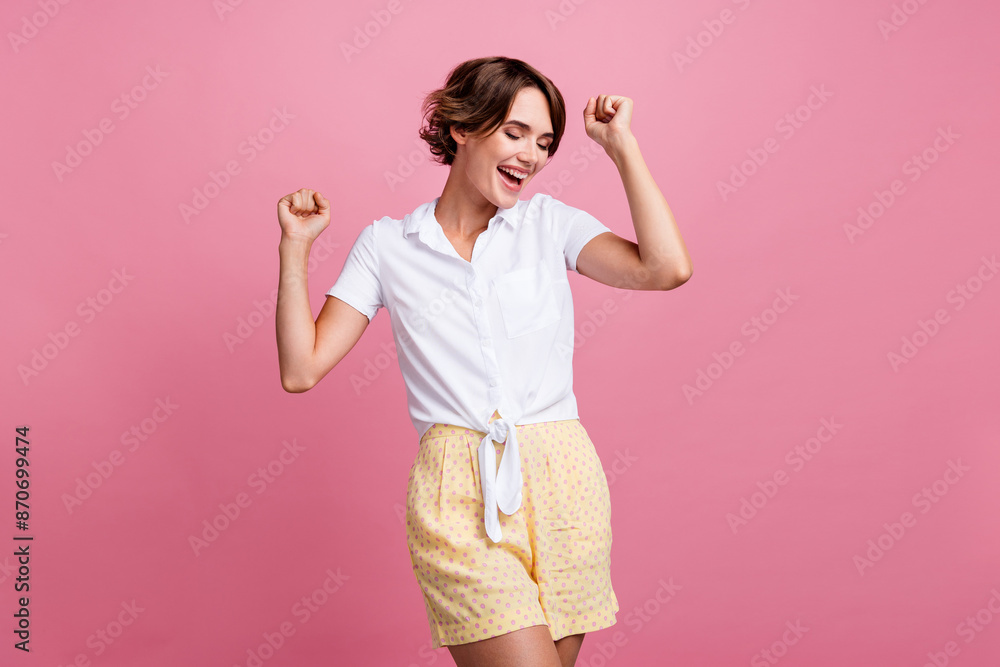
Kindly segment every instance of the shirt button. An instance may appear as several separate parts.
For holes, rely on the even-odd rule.
[[[488,339],[483,339],[482,344],[482,346],[487,348],[490,347],[490,340]]]
[[[490,386],[492,387],[496,387],[497,385],[497,380],[495,379],[491,379],[490,382]]]

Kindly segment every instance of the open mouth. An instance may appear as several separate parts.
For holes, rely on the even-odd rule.
[[[524,178],[517,178],[498,166],[497,171],[499,172],[501,179],[508,188],[514,191],[520,191]]]

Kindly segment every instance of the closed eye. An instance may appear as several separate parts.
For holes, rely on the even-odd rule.
[[[517,139],[522,138],[505,131],[506,136],[507,136],[512,139]],[[547,151],[549,150],[549,146],[548,145],[544,145],[538,144],[539,148],[543,149],[543,150]]]

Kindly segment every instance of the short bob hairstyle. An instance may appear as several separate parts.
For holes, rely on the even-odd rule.
[[[518,59],[497,56],[468,60],[458,65],[449,73],[446,86],[427,94],[422,106],[423,122],[418,136],[429,144],[434,161],[444,165],[452,165],[457,152],[457,144],[450,132],[450,128],[464,129],[473,136],[482,137],[492,134],[505,120],[520,89],[533,86],[543,93],[548,101],[554,138],[549,146],[548,157],[554,156],[564,131],[566,114],[563,97],[552,81],[530,65]]]

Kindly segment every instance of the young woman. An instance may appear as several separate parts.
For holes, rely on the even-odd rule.
[[[421,439],[407,484],[406,532],[414,573],[423,593],[434,649],[447,645],[458,665],[574,665],[585,633],[613,626],[619,606],[610,581],[610,495],[600,459],[579,417],[572,387],[573,305],[566,271],[573,270],[601,283],[627,289],[670,290],[689,280],[692,264],[670,210],[646,166],[630,126],[633,103],[628,97],[605,95],[589,98],[583,113],[586,132],[614,161],[624,185],[638,244],[618,236],[591,215],[539,192],[524,202],[519,195],[556,152],[565,128],[565,106],[560,92],[548,78],[521,60],[492,56],[468,61],[453,68],[444,87],[426,96],[421,133],[436,161],[451,168],[442,194],[399,220],[383,217],[361,230],[315,323],[308,302],[306,267],[311,244],[330,223],[330,202],[318,192],[304,188],[278,201],[280,274],[276,318],[281,382],[287,392],[304,392],[317,384],[353,347],[381,306],[389,312],[399,364],[406,384],[409,415]]]

